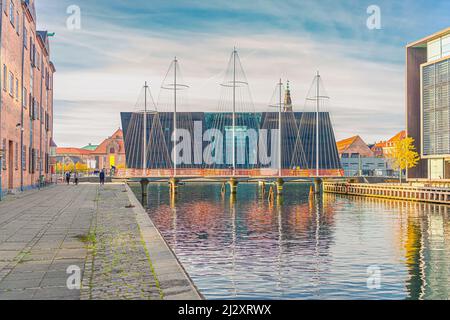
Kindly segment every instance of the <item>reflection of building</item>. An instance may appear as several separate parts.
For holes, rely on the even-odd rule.
[[[53,75],[56,69],[50,59],[50,51],[49,34],[45,31],[36,31],[36,11],[33,1],[8,0],[2,2],[0,36],[1,55],[0,102],[0,194],[28,189],[35,187],[43,180],[50,181],[52,172],[51,146],[53,135]]]
[[[110,170],[113,166],[117,168],[125,168],[125,154],[122,130],[118,129],[113,135],[105,140],[99,145],[96,146],[91,144],[82,148],[57,148],[57,159],[59,164],[64,164],[64,167],[76,166],[76,164],[80,164],[84,165],[89,169],[95,169],[99,170],[103,169]]]
[[[296,113],[291,113],[294,125],[300,128],[292,131],[283,130],[282,138],[284,149],[283,154],[301,154],[292,150],[301,144],[303,150],[303,159],[299,159],[283,156],[282,162],[285,169],[291,169],[294,163],[302,169],[315,169],[316,163],[316,145],[315,140],[316,113]],[[226,134],[232,126],[232,115],[228,113],[207,113],[199,112],[185,113],[177,113],[178,121],[178,129],[187,129],[191,134],[192,139],[195,139],[194,128],[194,122],[200,123],[202,127],[200,132],[204,134],[208,129],[217,129],[224,135],[223,148],[224,156],[223,167],[230,167],[226,163],[230,156],[226,154],[227,146]],[[124,133],[127,162],[127,168],[142,168],[143,132],[143,113],[121,113]],[[334,133],[329,114],[322,111],[320,115],[320,169],[325,170],[341,170]],[[173,113],[158,113],[159,120],[157,124],[164,136],[164,146],[149,148],[148,164],[147,168],[172,168],[172,157],[167,158],[170,163],[152,163],[150,159],[163,159],[163,157],[153,155],[161,152],[161,147],[165,149],[164,154],[171,154],[173,147],[171,140],[171,135],[173,131]],[[277,119],[279,113],[237,113],[236,118],[236,132],[245,133],[252,128],[257,132],[268,118]],[[156,135],[153,129],[155,125],[155,114],[147,114],[147,141],[152,144]],[[249,156],[257,152],[247,141],[247,146],[241,146],[246,149],[246,164],[239,167],[245,168],[252,167],[248,164]],[[184,166],[192,168],[204,166],[203,161],[198,165],[193,156],[199,151],[194,148],[191,161],[193,165]],[[237,137],[237,143],[244,142]],[[298,136],[302,144],[297,143]],[[205,141],[203,147],[209,145]]]
[[[383,158],[376,157],[374,153],[362,139],[360,136],[355,136],[338,142],[337,145],[340,158],[346,176],[388,176],[392,175],[392,170],[388,170],[388,166],[387,161]]]
[[[450,58],[450,27],[442,31],[411,44],[407,46],[407,134],[415,139],[416,147],[423,159],[417,167],[408,171],[408,178],[450,179]]]

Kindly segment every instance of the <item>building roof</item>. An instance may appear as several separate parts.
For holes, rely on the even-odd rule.
[[[337,146],[339,154],[343,153],[346,149],[347,149],[359,138],[360,138],[359,136],[356,136],[342,140],[338,142],[337,141]]]
[[[125,153],[123,138],[123,131],[119,128],[112,136],[107,139],[106,139],[91,153],[96,154],[107,154],[108,152],[107,148],[112,141],[116,141],[117,142],[119,146],[119,150],[115,152],[121,153]]]
[[[57,155],[90,155],[91,153],[90,151],[78,148],[57,148]]]
[[[388,139],[388,143],[394,143],[405,139],[406,137],[406,131],[404,130],[400,132],[393,137],[389,140]]]
[[[52,137],[50,140],[50,147],[57,147],[57,145],[53,139]]]
[[[100,145],[92,145],[90,142],[89,145],[88,145],[84,147],[80,149],[82,149],[90,151],[95,151],[98,147]]]

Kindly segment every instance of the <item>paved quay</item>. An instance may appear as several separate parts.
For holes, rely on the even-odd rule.
[[[178,299],[196,300],[202,298],[178,261],[130,189],[126,184],[108,184],[102,187],[94,184],[82,184],[78,186],[57,185],[40,191],[35,191],[9,197],[0,203],[0,300],[34,299],[39,300],[57,299],[76,300],[106,300],[129,299],[145,300]]]

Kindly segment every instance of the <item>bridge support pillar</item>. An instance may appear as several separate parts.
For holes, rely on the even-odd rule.
[[[169,181],[170,191],[172,194],[176,194],[178,193],[179,181],[179,180],[175,178],[171,178]]]
[[[278,178],[276,182],[277,190],[277,195],[280,196],[283,194],[284,186],[285,183],[283,179],[279,178],[279,180]]]
[[[228,183],[230,187],[230,190],[232,195],[236,195],[237,193],[238,186],[238,182],[235,180],[237,179],[231,178]]]
[[[315,178],[314,181],[314,193],[317,194],[321,194],[322,192],[322,184],[323,182],[321,178]]]
[[[149,181],[146,179],[142,179],[140,182],[141,186],[141,191],[143,200],[144,199],[146,199],[148,195],[148,189]]]

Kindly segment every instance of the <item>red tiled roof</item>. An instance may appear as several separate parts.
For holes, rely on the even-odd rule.
[[[116,140],[119,145],[119,150],[115,151],[118,153],[125,153],[123,138],[123,131],[119,128],[110,138],[106,139],[91,153],[96,154],[107,154],[108,152],[107,147],[111,141],[112,140]]]
[[[406,138],[406,131],[402,131],[400,132],[389,140],[388,142],[391,143],[397,142],[402,140]]]
[[[343,151],[344,151],[352,145],[359,137],[360,136],[355,136],[353,137],[339,141],[338,143],[337,141],[337,146],[339,154],[343,153]]]
[[[90,155],[91,153],[90,151],[78,148],[57,148],[57,155]]]

